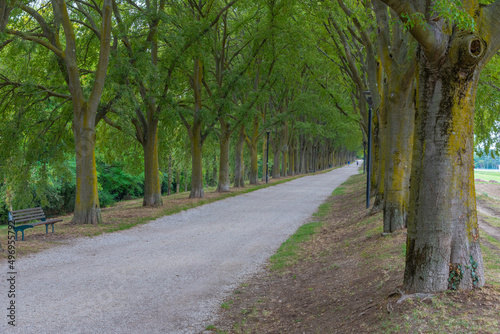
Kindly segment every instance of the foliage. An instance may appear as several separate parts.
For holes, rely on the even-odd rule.
[[[450,22],[456,25],[459,29],[467,30],[473,32],[476,28],[476,24],[473,17],[467,12],[463,8],[462,0],[441,0],[434,2],[433,10],[431,12],[431,16],[437,16],[441,17]]]

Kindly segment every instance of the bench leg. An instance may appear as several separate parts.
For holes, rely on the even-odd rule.
[[[52,233],[54,233],[54,223],[50,224],[46,224],[45,227],[46,225],[46,234],[48,234],[48,225],[51,225],[52,227]]]
[[[22,234],[22,241],[24,241],[24,230],[21,230]],[[17,239],[17,235],[18,231],[15,231],[15,241],[19,240]]]

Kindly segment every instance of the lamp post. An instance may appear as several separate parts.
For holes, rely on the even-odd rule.
[[[266,131],[267,135],[266,148],[266,184],[268,183],[269,171],[269,162],[268,164],[269,158],[269,138],[270,130],[267,129]]]
[[[366,207],[368,210],[370,203],[370,187],[371,165],[371,143],[372,137],[371,139],[372,133],[372,112],[373,102],[370,91],[364,91],[363,94],[368,104],[369,109],[368,122],[368,142],[367,157],[366,161],[367,167],[366,166],[367,176],[366,201]]]
[[[366,167],[366,140],[363,139],[363,142],[362,142],[364,150],[363,153],[364,153],[363,158],[363,174],[365,173]]]

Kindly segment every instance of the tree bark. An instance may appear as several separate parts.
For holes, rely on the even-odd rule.
[[[386,123],[384,127],[377,130],[385,132],[385,144],[379,143],[379,150],[383,151],[381,157],[385,160],[384,173],[384,180],[377,180],[384,183],[383,191],[384,197],[383,205],[384,213],[384,232],[391,233],[406,226],[409,194],[409,181],[411,161],[411,152],[413,141],[414,119],[413,85],[415,74],[415,58],[414,51],[410,44],[414,41],[409,33],[405,31],[401,23],[395,21],[391,27],[389,13],[387,6],[378,0],[372,2],[377,19],[378,28],[380,32],[378,39],[378,48],[380,63],[379,70],[380,83],[378,87],[382,94],[381,110],[380,114],[385,116]]]
[[[176,193],[178,194],[180,191],[180,173],[179,168],[176,168]]]
[[[273,152],[273,158],[272,177],[275,178],[279,178],[280,176],[280,151],[281,146],[280,144],[280,140],[279,140],[273,136],[272,140],[271,140]]]
[[[300,135],[300,142],[299,140],[300,148],[300,173],[303,174],[307,173],[307,167],[308,169],[307,162],[307,153],[306,155],[307,148],[305,140],[305,135]]]
[[[419,67],[414,145],[412,165],[410,202],[406,264],[404,280],[404,287],[409,292],[432,292],[455,288],[466,289],[484,286],[484,271],[479,239],[479,231],[477,219],[473,164],[473,134],[475,94],[481,68],[477,64],[484,54],[485,44],[481,38],[458,31],[450,37],[448,53],[439,61],[429,60],[424,52],[420,51],[418,58]],[[461,273],[458,278],[451,273]]]
[[[230,137],[231,133],[228,127],[227,123],[221,121],[221,133],[219,137],[220,158],[219,161],[219,172],[217,192],[229,192],[230,183],[229,170],[229,151]]]
[[[191,144],[192,168],[191,190],[189,198],[204,198],[203,181],[202,158],[202,146],[203,144],[202,139],[201,128],[201,124],[196,123],[193,128]]]
[[[258,156],[257,149],[259,134],[259,117],[256,115],[253,120],[252,134],[251,137],[245,136],[245,141],[246,139],[247,146],[250,151],[250,169],[249,182],[251,185],[255,185],[259,184],[258,175]],[[263,171],[263,175],[265,172],[265,155],[263,155],[263,166],[264,170]]]
[[[97,224],[102,223],[101,213],[98,195],[98,185],[95,158],[95,126],[93,121],[85,124],[86,117],[89,113],[88,107],[83,106],[86,110],[79,112],[75,112],[73,123],[73,129],[75,141],[76,161],[76,194],[74,214],[72,219],[72,223],[79,224]]]
[[[245,130],[244,125],[241,125],[235,152],[235,168],[234,183],[234,187],[244,187],[244,181],[243,160],[243,150],[245,142]]]
[[[102,222],[98,196],[98,188],[95,158],[95,133],[97,108],[103,92],[106,75],[109,62],[110,46],[112,4],[111,0],[103,1],[100,48],[98,64],[95,73],[95,78],[90,95],[86,101],[80,79],[76,50],[76,39],[74,29],[67,10],[66,3],[61,0],[53,0],[54,11],[60,16],[66,43],[65,51],[61,55],[66,65],[68,76],[68,87],[71,93],[73,105],[73,131],[75,140],[76,162],[76,192],[75,209],[72,223],[85,223],[96,224]]]
[[[170,196],[171,194],[172,175],[172,155],[170,154],[169,156],[167,176],[167,185],[168,183],[167,192],[167,196]]]
[[[144,170],[145,174],[144,193],[143,206],[160,206],[163,204],[161,194],[161,185],[159,172],[158,151],[158,143],[156,127],[153,127],[146,135],[146,139],[143,144],[144,156]],[[169,165],[169,180],[170,178],[170,163]]]
[[[413,146],[414,114],[414,106],[412,93],[413,89],[413,84],[406,88],[402,82],[399,86],[403,88],[391,90],[390,97],[388,103],[388,124],[387,128],[388,132],[388,149],[385,169],[384,216],[384,233],[391,233],[407,226],[409,193],[409,186],[411,166],[411,150]],[[393,82],[399,82],[395,77]]]

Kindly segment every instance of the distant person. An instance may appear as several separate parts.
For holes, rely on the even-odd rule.
[[[348,161],[348,167],[350,165],[350,161]]]
[[[359,161],[357,161],[357,165],[359,165]]]

